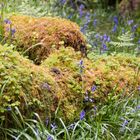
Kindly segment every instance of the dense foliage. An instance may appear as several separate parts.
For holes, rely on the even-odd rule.
[[[110,0],[42,0],[2,0],[0,2],[1,6],[0,27],[0,119],[0,138],[3,140],[17,139],[22,140],[28,139],[29,140],[76,140],[90,139],[101,140],[126,140],[139,139],[140,123],[140,56],[140,25],[139,11],[139,1],[118,0],[114,1]]]

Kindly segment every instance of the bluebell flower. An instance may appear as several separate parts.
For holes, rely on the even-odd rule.
[[[138,110],[140,110],[140,105],[139,105],[135,108]]]
[[[45,121],[46,126],[48,126],[49,122],[49,119],[47,117]]]
[[[138,26],[137,24],[133,26],[132,27],[132,32],[135,32]]]
[[[80,120],[83,120],[85,117],[85,111],[83,109],[80,114]]]
[[[115,24],[112,30],[112,32],[116,32],[117,30],[117,25]]]
[[[11,24],[11,21],[9,19],[5,19],[4,22],[7,24]]]
[[[82,66],[83,66],[83,60],[80,60],[79,65]]]
[[[43,83],[42,85],[42,89],[44,89],[50,91],[51,89],[50,85],[47,83]]]
[[[65,4],[66,0],[60,0],[60,2],[62,5]]]
[[[81,75],[83,72],[84,67],[83,60],[80,60],[79,64],[80,70]]]
[[[73,130],[75,125],[75,123],[73,123],[68,126],[68,130],[71,130],[69,129]]]
[[[138,41],[138,44],[140,44],[140,38]]]
[[[11,107],[7,107],[7,111],[11,111],[13,109]]]
[[[114,16],[113,20],[116,26],[117,24],[118,26],[118,17],[116,16]]]
[[[135,21],[131,20],[128,20],[127,23],[129,25],[130,25]]]
[[[51,131],[54,131],[57,127],[55,123],[52,123],[51,126]]]
[[[102,45],[104,51],[106,51],[108,49],[106,44],[104,42]]]
[[[97,33],[96,35],[95,35],[96,40],[97,39],[101,36]]]
[[[81,4],[79,8],[79,11],[80,19],[83,15],[83,9],[85,8],[83,4]]]
[[[70,19],[71,19],[71,18],[73,15],[73,13],[72,13],[66,18]]]
[[[47,140],[53,140],[52,136],[48,135],[47,138]]]
[[[121,126],[123,127],[120,129],[124,130],[127,125],[128,125],[129,121],[123,118],[122,119],[124,120]]]
[[[123,27],[122,31],[123,35],[125,33],[125,29]]]
[[[15,34],[16,30],[15,29],[11,29],[11,32],[12,36]]]
[[[97,23],[97,19],[94,19],[93,22],[93,26],[96,27]]]
[[[91,88],[91,91],[94,92],[97,88],[94,84]]]

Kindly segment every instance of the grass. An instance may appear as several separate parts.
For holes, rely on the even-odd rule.
[[[75,118],[75,120],[72,124],[66,123],[60,118],[55,118],[54,120],[48,121],[46,118],[46,121],[42,120],[38,114],[34,112],[33,118],[28,118],[23,115],[17,107],[8,109],[8,114],[13,125],[9,125],[9,128],[5,127],[6,125],[6,121],[0,121],[0,136],[2,140],[9,140],[13,139],[18,140],[60,140],[133,140],[140,139],[140,134],[139,136],[140,128],[140,88],[136,91],[132,91],[128,96],[124,97],[122,92],[118,97],[110,96],[106,102],[102,102],[92,105],[92,108],[84,110],[85,114],[81,120],[79,113],[79,118]],[[63,5],[59,2],[55,0],[50,0],[45,3],[38,0],[25,0],[21,1],[17,0],[13,0],[12,2],[8,2],[8,0],[5,0],[6,4],[6,8],[2,9],[2,14],[0,30],[0,34],[1,36],[0,41],[5,40],[3,36],[3,18],[12,13],[17,13],[34,16],[40,17],[45,16],[59,16],[70,20],[78,23],[82,31],[87,38],[88,44],[88,55],[91,60],[93,55],[96,53],[101,54],[111,55],[115,54],[119,52],[129,53],[138,57],[140,53],[139,49],[140,45],[139,38],[140,40],[140,26],[139,28],[140,19],[137,19],[130,16],[125,17],[118,16],[117,12],[108,13],[102,9],[94,9],[88,10],[83,7],[82,13],[80,13],[79,9],[73,9],[71,4],[70,6],[67,5],[68,1]],[[2,95],[6,84],[6,82],[0,90],[0,92]],[[129,24],[129,21],[133,19],[133,23]],[[4,15],[3,10],[5,10],[6,15]]]

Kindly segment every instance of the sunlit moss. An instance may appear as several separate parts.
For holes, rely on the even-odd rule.
[[[38,64],[39,63],[47,57],[55,48],[57,49],[64,45],[65,47],[70,46],[74,48],[76,50],[81,50],[84,55],[86,52],[86,42],[84,37],[80,30],[79,26],[77,24],[65,19],[60,18],[56,17],[54,18],[48,17],[36,18],[27,16],[19,15],[14,15],[10,17],[10,19],[13,27],[16,31],[15,36],[15,44],[17,45],[17,49],[28,55],[30,59],[34,60],[34,62]]]

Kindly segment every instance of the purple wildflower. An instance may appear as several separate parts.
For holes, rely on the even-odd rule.
[[[130,25],[135,21],[131,20],[128,20],[127,23],[129,25]]]
[[[132,27],[132,32],[135,32],[138,26],[137,24],[133,26]]]
[[[93,26],[96,27],[97,23],[97,19],[94,19],[93,22]]]
[[[11,107],[7,107],[7,111],[11,111],[13,109]]]
[[[112,32],[116,32],[117,30],[117,25],[115,24],[112,30]]]
[[[83,15],[83,9],[85,8],[83,4],[81,4],[79,8],[79,11],[80,19]]]
[[[83,109],[80,114],[80,120],[83,120],[85,117],[85,111]]]
[[[66,0],[60,0],[60,2],[62,5],[65,4]]]
[[[138,44],[140,44],[140,38],[138,41]]]
[[[113,20],[116,26],[117,24],[118,26],[118,17],[116,16],[114,16]]]
[[[52,123],[51,126],[51,131],[54,131],[57,127],[55,123]]]
[[[50,85],[47,83],[43,83],[42,88],[43,89],[45,89],[49,91],[51,90]]]
[[[122,121],[123,119],[123,123],[121,125],[121,131],[124,131],[129,122],[129,121],[124,118],[121,118]]]
[[[83,64],[83,60],[80,60],[79,65],[80,69],[80,73],[83,73],[84,65]]]
[[[91,91],[94,92],[97,88],[94,84],[91,88]]]
[[[70,129],[73,130],[75,125],[74,123],[73,123],[69,125],[68,127],[69,131]]]
[[[140,86],[138,86],[138,90],[140,91]]]
[[[123,35],[125,33],[125,29],[123,27],[122,31]]]
[[[16,30],[15,29],[11,29],[11,32],[12,36],[15,34]]]
[[[53,140],[52,136],[48,135],[47,138],[47,140]]]
[[[11,24],[11,21],[9,19],[5,19],[4,22],[7,24]]]
[[[97,33],[96,35],[95,35],[96,40],[97,39],[101,36]]]
[[[104,51],[106,51],[108,49],[106,44],[104,42],[102,45]]]
[[[138,110],[140,110],[140,105],[139,105],[135,108]]]

